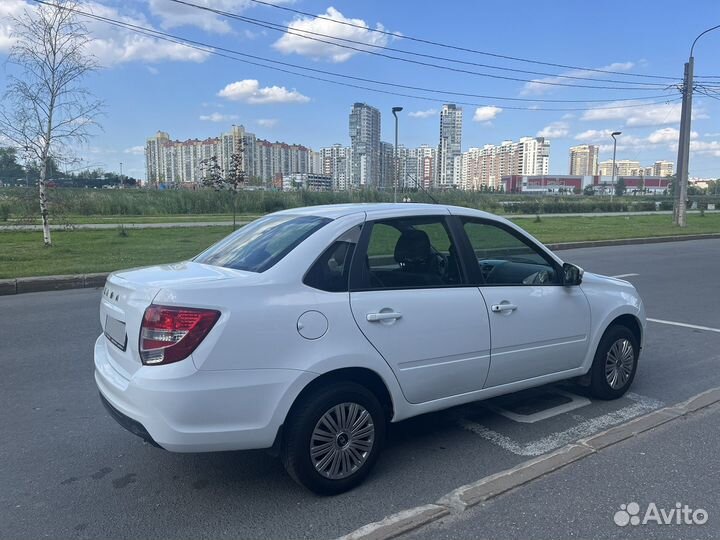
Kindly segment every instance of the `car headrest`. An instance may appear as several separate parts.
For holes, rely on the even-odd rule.
[[[430,240],[426,232],[419,230],[407,230],[402,233],[395,246],[394,257],[397,262],[403,264],[411,264],[426,261],[432,253]]]

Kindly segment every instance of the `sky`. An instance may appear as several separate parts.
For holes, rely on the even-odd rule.
[[[349,146],[348,115],[354,102],[365,102],[382,110],[382,140],[394,141],[393,106],[400,106],[400,143],[410,147],[438,143],[441,103],[464,101],[463,150],[527,136],[545,136],[551,140],[550,173],[568,174],[570,145],[600,144],[600,160],[612,159],[611,131],[620,131],[616,158],[640,161],[645,167],[657,160],[676,160],[680,107],[678,86],[693,38],[720,21],[720,1],[693,0],[682,5],[666,0],[580,2],[573,0],[494,2],[471,0],[438,2],[426,0],[272,0],[278,5],[362,27],[350,26],[297,14],[248,0],[187,0],[193,3],[291,28],[294,35],[165,0],[81,0],[79,9],[210,45],[296,66],[272,65],[286,70],[406,95],[391,95],[338,85],[223,57],[90,20],[86,25],[92,36],[91,52],[103,67],[87,79],[86,86],[105,103],[101,129],[77,153],[83,159],[82,166],[118,171],[122,161],[124,174],[144,179],[144,143],[160,129],[175,139],[214,137],[240,123],[261,138],[305,145],[315,149],[337,143]],[[690,177],[720,177],[720,30],[704,35],[695,47],[695,70],[701,90],[716,94],[712,99],[698,92],[694,95],[690,169]],[[36,7],[31,0],[0,0],[0,93],[5,91],[9,74],[18,74],[16,67],[4,61],[12,45],[12,16]],[[613,74],[517,61],[408,40],[406,36],[473,50],[555,64],[617,72]],[[426,89],[421,91],[340,78],[316,72],[300,71],[302,67],[365,79]],[[330,35],[361,43],[342,42],[355,50],[299,37],[302,32],[328,42]],[[462,97],[441,92],[455,92],[489,97]],[[399,61],[367,51],[413,61]],[[477,74],[490,74],[515,80],[493,78]],[[613,88],[567,87],[563,84]],[[389,51],[382,46],[416,53]],[[641,77],[637,75],[663,76],[669,79]],[[607,100],[590,103],[570,100]],[[701,80],[716,75],[715,82]]]

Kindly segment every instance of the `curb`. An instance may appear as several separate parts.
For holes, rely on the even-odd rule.
[[[4,279],[0,279],[0,296],[33,292],[86,288],[94,288],[103,287],[109,273],[90,273],[88,274],[63,275],[31,277]]]
[[[471,507],[496,497],[625,440],[720,402],[720,386],[701,393],[684,402],[657,410],[589,437],[576,441],[552,452],[522,463],[512,468],[489,476],[456,489],[442,497],[434,503],[416,507],[388,516],[380,521],[369,524],[339,538],[338,540],[388,540],[418,528],[452,514],[457,515]]]
[[[670,236],[665,236],[608,240],[586,241],[544,244],[545,246],[554,251],[571,249],[628,245],[647,244],[710,239],[720,239],[720,233],[704,233],[702,234],[694,234]]]

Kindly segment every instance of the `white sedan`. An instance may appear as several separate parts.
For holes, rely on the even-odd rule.
[[[188,262],[115,272],[108,277],[99,312],[103,333],[94,344],[95,378],[105,407],[123,427],[168,451],[190,452],[274,448],[292,477],[313,491],[328,494],[348,490],[364,480],[379,456],[389,422],[573,377],[599,399],[617,399],[629,389],[635,375],[646,324],[643,304],[635,288],[626,281],[591,274],[563,261],[513,223],[484,212],[461,207],[415,204],[355,204],[299,208],[267,215],[238,230]]]

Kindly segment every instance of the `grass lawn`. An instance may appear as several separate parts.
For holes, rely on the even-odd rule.
[[[130,229],[125,238],[115,230],[85,230],[53,232],[53,248],[43,248],[41,232],[0,232],[0,278],[22,277],[27,276],[100,272],[145,265],[183,260],[195,255],[211,244],[231,232],[231,227],[210,226],[199,228],[167,229]],[[517,223],[542,241],[547,243],[703,233],[720,233],[720,214],[712,213],[704,217],[694,214],[688,216],[688,227],[684,229],[673,228],[670,215],[605,217],[563,217],[543,218],[539,223],[532,219],[518,219]]]
[[[672,226],[672,215],[646,215],[602,217],[562,217],[542,218],[540,222],[525,218],[514,220],[518,225],[545,243],[553,243],[596,240],[667,236],[686,234],[720,233],[720,213],[708,213],[703,217],[698,214],[688,214],[688,227],[682,229]]]

